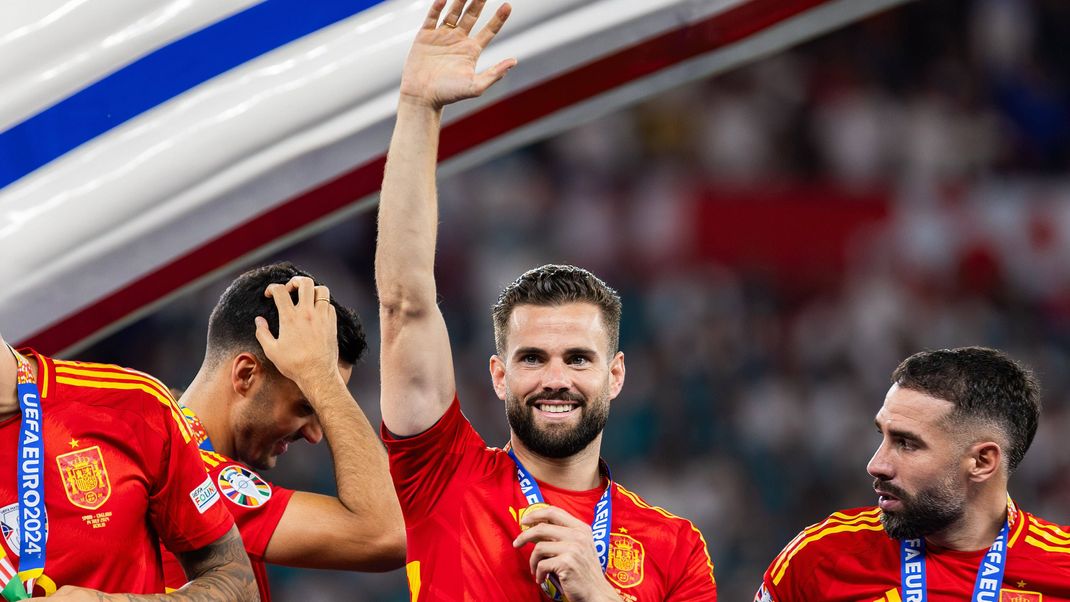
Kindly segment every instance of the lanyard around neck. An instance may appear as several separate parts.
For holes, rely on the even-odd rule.
[[[21,414],[17,466],[18,490],[18,518],[20,530],[19,562],[18,573],[5,585],[0,593],[9,602],[30,598],[28,591],[32,591],[34,580],[42,575],[45,562],[47,527],[47,517],[45,509],[43,473],[44,458],[43,431],[43,414],[39,390],[28,360],[11,348],[18,363],[16,385]]]
[[[981,560],[970,602],[994,602],[998,600],[1004,577],[1007,555],[1007,542],[1009,531],[1009,520],[1005,520],[1003,525],[992,545]],[[926,573],[926,560],[925,541],[923,537],[916,539],[901,539],[901,578],[902,600],[914,602],[928,602],[928,595]]]
[[[607,486],[595,506],[594,517],[591,526],[595,549],[603,572],[607,570],[608,564],[612,509],[612,492],[613,484],[608,466],[604,461],[599,460],[599,470],[607,479]],[[530,507],[537,505],[547,505],[536,480],[527,470],[511,448],[507,452],[515,463],[517,478],[521,491]],[[551,575],[547,583],[542,584],[543,591],[555,602],[565,600],[559,584],[555,582],[555,577]]]

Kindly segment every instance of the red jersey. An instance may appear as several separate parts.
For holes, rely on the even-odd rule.
[[[35,583],[35,594],[45,595],[64,585],[75,585],[115,593],[156,593],[164,591],[163,572],[158,551],[161,539],[174,550],[187,551],[203,548],[223,536],[234,525],[202,468],[194,439],[167,387],[146,374],[109,365],[53,360],[30,351],[37,362],[42,415],[44,500],[48,518],[45,572]],[[19,532],[16,467],[21,418],[19,414],[0,423],[0,523],[4,531],[0,549],[0,581],[6,584],[18,566]]]
[[[276,486],[266,481],[245,465],[219,454],[201,449],[201,458],[213,482],[222,494],[224,500],[223,505],[229,511],[238,527],[253,568],[262,602],[270,602],[270,591],[264,556],[268,544],[293,494],[293,490]],[[162,549],[166,582],[169,591],[180,588],[188,581],[177,557],[166,549]],[[194,436],[199,445],[208,438],[197,417],[188,408],[182,407],[182,411],[193,430]]]
[[[390,459],[390,467],[407,526],[407,573],[412,601],[475,600],[537,601],[545,598],[528,565],[534,545],[513,549],[512,542],[520,533],[517,513],[528,505],[519,488],[515,464],[503,449],[488,448],[461,412],[456,398],[441,419],[430,429],[414,437],[398,439],[382,428]],[[657,600],[700,602],[717,600],[713,569],[703,536],[690,522],[644,502],[639,496],[613,483],[610,546],[607,577],[623,600],[647,602]],[[569,491],[538,482],[547,503],[562,508],[589,525],[593,521],[595,504],[604,492],[604,486],[586,491]]]
[[[767,570],[755,601],[783,602],[848,601],[901,602],[900,541],[889,538],[880,522],[880,508],[873,507],[836,512],[824,521],[805,529],[788,544]],[[1011,502],[1006,570],[1000,597],[1001,602],[1070,602],[1070,531],[1020,510]],[[963,552],[926,546],[926,578],[930,602],[960,602],[970,597],[985,550]]]

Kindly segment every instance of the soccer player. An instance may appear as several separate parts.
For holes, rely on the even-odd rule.
[[[1064,602],[1070,600],[1070,528],[1058,526],[1020,509],[1008,495],[1008,478],[1022,460],[1037,430],[1040,404],[1037,384],[1030,372],[999,351],[979,346],[917,353],[903,361],[892,374],[892,385],[874,422],[882,441],[868,465],[879,506],[841,511],[802,532],[785,547],[766,572],[755,601],[798,602],[827,601],[921,601]]]
[[[161,540],[177,552],[191,583],[165,599],[234,601],[258,599],[253,574],[236,528],[200,464],[195,440],[166,387],[146,374],[110,365],[66,361],[50,358],[31,350],[14,351],[0,337],[0,524],[0,583],[3,599],[11,602],[33,595],[50,595],[51,601],[157,600],[151,593],[165,591],[158,549]]]
[[[367,347],[357,314],[330,298],[330,291],[290,263],[258,267],[239,276],[222,295],[210,317],[206,355],[197,375],[180,400],[200,446],[205,467],[223,495],[222,505],[233,514],[252,562],[263,601],[271,599],[264,562],[309,568],[378,571],[400,568],[405,558],[404,522],[389,475],[387,457],[380,440],[346,387],[354,365]],[[326,437],[334,462],[338,497],[286,489],[266,482],[256,471],[272,468],[291,442],[302,439],[314,444]],[[185,581],[178,565],[173,561],[165,563],[169,586],[178,587]]]
[[[376,271],[382,334],[381,366],[383,430],[408,533],[407,573],[412,600],[539,600],[546,591],[554,600],[665,600],[703,602],[717,599],[712,565],[703,538],[690,522],[650,505],[614,481],[598,453],[610,403],[620,392],[625,376],[625,359],[617,347],[621,307],[618,295],[590,272],[575,267],[547,265],[525,273],[503,291],[493,312],[497,352],[488,364],[495,393],[503,400],[511,432],[508,449],[488,448],[460,411],[446,326],[435,301],[434,258],[437,220],[435,170],[441,110],[447,104],[481,94],[515,63],[508,59],[476,75],[476,59],[506,21],[510,8],[504,4],[476,34],[471,32],[485,2],[454,1],[439,24],[445,1],[437,0],[431,8],[415,40],[404,69],[396,126],[389,151],[380,204]]]

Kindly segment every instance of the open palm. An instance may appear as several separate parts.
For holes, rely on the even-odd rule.
[[[516,64],[515,59],[506,59],[481,73],[475,71],[477,61],[482,51],[500,30],[510,12],[510,5],[502,4],[487,25],[473,35],[471,31],[485,4],[485,0],[474,0],[465,8],[466,0],[454,0],[440,25],[438,20],[447,0],[435,0],[412,46],[402,76],[401,97],[438,108],[457,101],[478,96],[504,75],[507,70]]]

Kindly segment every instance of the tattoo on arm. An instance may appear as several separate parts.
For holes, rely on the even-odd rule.
[[[211,602],[215,601],[254,602],[259,600],[258,587],[242,541],[236,527],[232,527],[225,535],[215,542],[203,548],[177,555],[191,581],[180,590],[168,595],[165,599],[186,602]]]
[[[168,594],[143,595],[129,594],[109,594],[95,591],[91,592],[97,602],[147,602],[152,601],[167,602],[259,602],[258,588],[241,539],[236,526],[213,543],[203,548],[177,555],[191,582],[179,590]]]
[[[177,555],[191,581],[180,590],[167,594],[111,594],[80,588],[72,588],[78,591],[72,599],[104,602],[259,602],[258,587],[237,528],[233,527],[227,533],[204,548]],[[64,598],[64,587],[57,595]]]

